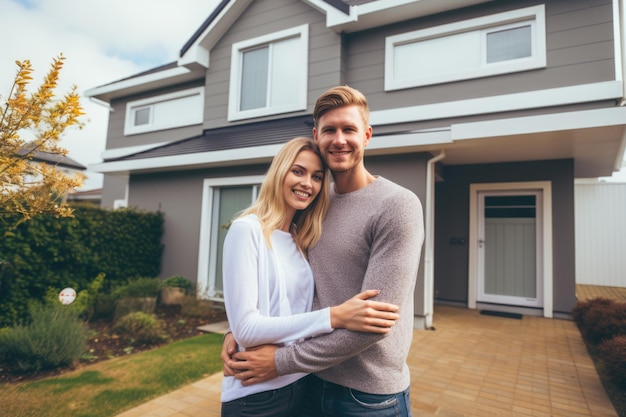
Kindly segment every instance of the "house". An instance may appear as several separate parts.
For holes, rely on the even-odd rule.
[[[576,301],[574,180],[609,175],[620,166],[626,144],[624,0],[383,0],[371,1],[305,0],[223,0],[183,47],[178,61],[90,90],[87,94],[112,105],[104,160],[90,169],[104,174],[103,205],[125,204],[164,212],[165,225],[162,275],[183,275],[195,281],[201,298],[221,299],[221,246],[225,232],[222,225],[254,199],[270,160],[283,142],[297,135],[311,135],[313,106],[317,97],[331,86],[347,84],[360,90],[369,98],[374,136],[366,152],[367,169],[413,190],[425,207],[426,238],[415,296],[416,327],[431,327],[434,302],[498,311],[567,318]]]
[[[92,204],[96,206],[100,206],[101,200],[102,188],[97,188],[99,189],[95,189],[76,191],[72,193],[67,196],[67,202],[79,202]]]
[[[37,146],[33,143],[28,143],[17,152],[17,155],[28,158],[28,162],[31,167],[29,171],[29,182],[34,183],[40,183],[43,179],[37,165],[43,165],[54,166],[56,170],[69,177],[73,177],[78,174],[83,175],[87,167],[67,156],[58,153],[35,150],[32,149]],[[63,201],[71,200],[71,194],[76,191],[71,191],[63,197]]]

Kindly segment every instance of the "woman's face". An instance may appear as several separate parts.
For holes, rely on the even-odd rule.
[[[293,211],[292,216],[298,210],[303,210],[311,204],[320,191],[323,183],[324,175],[324,170],[321,159],[313,151],[305,150],[299,153],[283,181],[283,194],[287,207]]]

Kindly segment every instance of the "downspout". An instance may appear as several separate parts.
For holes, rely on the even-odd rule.
[[[618,104],[620,107],[626,105],[626,70],[625,72],[626,64],[626,31],[624,27],[626,23],[626,11],[625,0],[614,0],[613,3],[614,31],[615,53],[615,63],[616,79],[622,83],[622,97]]]
[[[434,262],[435,214],[434,210],[435,204],[435,164],[445,158],[445,151],[441,150],[439,154],[427,161],[426,186],[425,228],[424,257],[424,329],[431,329],[434,309]]]

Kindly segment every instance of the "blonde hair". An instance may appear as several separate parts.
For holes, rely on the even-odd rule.
[[[313,113],[314,124],[317,129],[320,118],[329,111],[334,109],[353,105],[358,107],[365,126],[369,126],[369,116],[370,112],[367,100],[361,92],[348,86],[336,86],[323,93],[316,101]]]
[[[328,210],[330,198],[329,189],[329,176],[324,162],[316,144],[312,139],[304,137],[297,137],[285,143],[274,158],[266,174],[257,200],[247,209],[241,213],[239,217],[254,213],[260,221],[265,239],[269,247],[271,247],[270,238],[272,232],[281,227],[287,214],[287,208],[283,194],[283,183],[286,176],[291,169],[298,155],[304,151],[312,151],[320,158],[324,172],[324,176],[319,193],[307,208],[297,212],[294,219],[295,231],[292,226],[292,231],[296,243],[306,256],[308,249],[318,242],[321,235],[323,220]]]

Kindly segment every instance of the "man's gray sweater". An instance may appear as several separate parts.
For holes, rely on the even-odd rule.
[[[338,305],[365,289],[378,289],[382,293],[375,300],[399,304],[401,317],[387,335],[357,332],[341,329],[279,349],[274,356],[279,375],[297,372],[314,372],[322,379],[351,388],[374,394],[390,394],[404,391],[410,385],[410,375],[406,361],[412,339],[414,317],[413,296],[424,237],[424,224],[421,204],[415,193],[379,176],[372,184],[353,192],[344,194],[332,193],[330,208],[323,225],[322,238],[309,253],[317,290],[313,302],[314,309]]]

